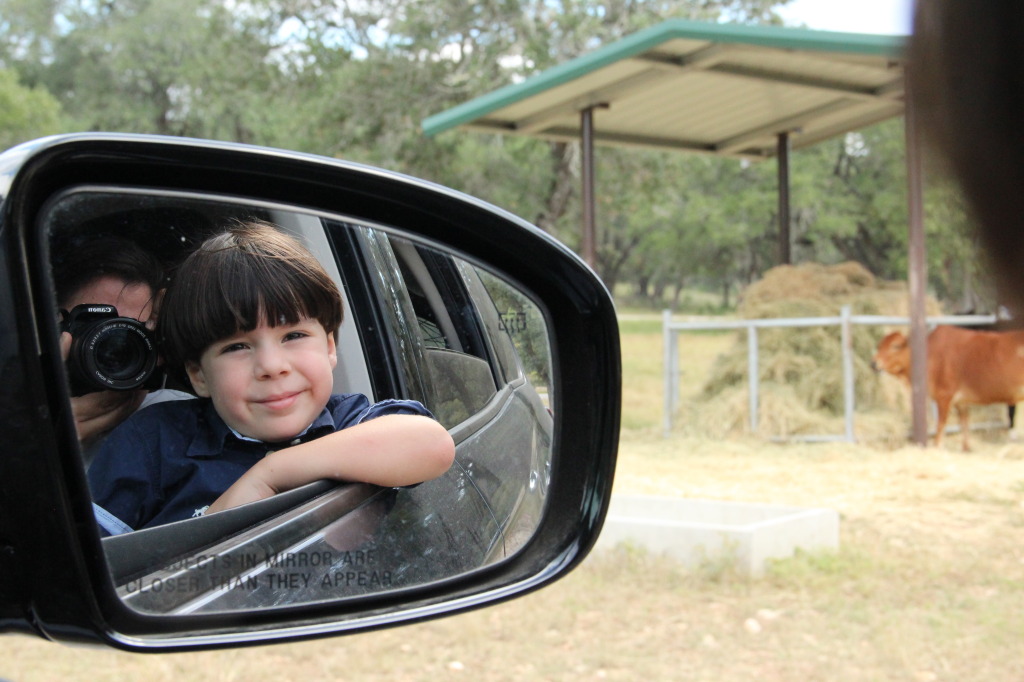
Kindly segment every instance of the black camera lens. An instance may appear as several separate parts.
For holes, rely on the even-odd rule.
[[[118,316],[115,307],[93,304],[75,306],[61,327],[72,335],[72,344],[67,363],[73,396],[104,390],[131,390],[142,387],[153,388],[151,380],[158,380],[156,364],[157,354],[152,335],[145,325],[137,320]]]
[[[75,339],[77,363],[85,380],[96,390],[128,390],[141,387],[153,372],[156,361],[156,354],[150,333],[143,324],[128,318],[115,318],[97,322]]]
[[[92,360],[98,373],[111,381],[132,381],[145,371],[150,357],[151,348],[146,339],[140,336],[136,329],[108,326],[98,330],[93,345]]]

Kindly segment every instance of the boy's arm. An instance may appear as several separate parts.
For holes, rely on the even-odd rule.
[[[442,425],[429,417],[416,415],[385,415],[324,436],[318,439],[270,453],[251,468],[226,491],[206,510],[207,514],[261,499],[322,479],[371,483],[387,487],[407,486],[438,477],[448,470],[454,459],[454,441]]]

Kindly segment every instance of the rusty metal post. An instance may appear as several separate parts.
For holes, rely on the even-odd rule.
[[[782,132],[777,135],[778,214],[779,232],[779,264],[786,265],[791,264],[792,260],[791,254],[790,187],[789,169],[790,141],[788,132]]]
[[[583,222],[582,226],[581,255],[585,262],[596,270],[596,235],[594,173],[593,107],[589,107],[581,111],[581,146],[582,216]]]
[[[910,325],[909,334],[911,357],[912,437],[914,443],[923,446],[927,445],[928,436],[927,421],[927,331],[926,310],[927,266],[923,222],[923,174],[918,134],[913,107],[908,104],[905,108],[905,151],[907,167],[908,195],[909,241],[908,249]]]

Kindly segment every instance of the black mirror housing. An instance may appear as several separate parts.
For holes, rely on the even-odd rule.
[[[0,405],[0,436],[6,453],[0,459],[0,630],[32,633],[55,640],[94,642],[136,651],[170,651],[339,634],[441,616],[505,600],[546,585],[578,565],[595,542],[609,502],[617,447],[621,381],[617,322],[611,298],[601,282],[581,260],[547,234],[501,210],[451,190],[394,173],[310,155],[217,142],[147,136],[84,134],[47,138],[20,145],[0,155]],[[443,248],[514,283],[545,310],[551,343],[554,393],[558,397],[548,495],[542,517],[528,542],[509,557],[448,579],[380,594],[275,608],[192,615],[150,615],[128,607],[116,592],[96,526],[70,409],[68,385],[60,355],[46,232],[40,218],[56,197],[90,186],[146,193],[178,192],[227,197],[263,206],[281,205],[324,214],[342,214]]]

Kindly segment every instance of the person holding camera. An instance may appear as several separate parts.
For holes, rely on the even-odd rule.
[[[63,359],[67,365],[72,392],[71,403],[77,434],[88,467],[95,448],[105,435],[141,407],[161,400],[193,397],[180,391],[148,391],[155,387],[149,379],[156,374],[156,351],[148,334],[155,323],[157,305],[164,281],[164,267],[158,258],[131,240],[107,236],[80,240],[54,240],[53,273],[58,305],[63,316],[60,346]]]

